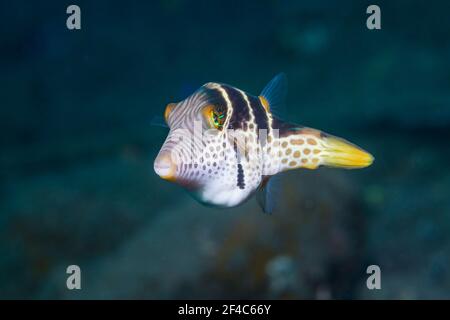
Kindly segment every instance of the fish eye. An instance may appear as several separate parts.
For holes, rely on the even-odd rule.
[[[225,109],[219,106],[208,105],[203,111],[203,113],[205,117],[208,121],[211,127],[220,130],[222,129],[225,121]]]
[[[215,128],[220,130],[221,128],[222,130],[223,126],[225,119],[225,114],[217,111],[216,110],[212,110],[211,115],[211,119],[213,123]]]

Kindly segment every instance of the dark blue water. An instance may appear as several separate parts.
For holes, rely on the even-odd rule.
[[[382,30],[367,30],[367,1],[211,1],[163,0],[159,1],[80,1],[82,30],[66,29],[66,8],[72,2],[22,1],[0,3],[0,298],[450,298],[450,201],[448,195],[450,184],[448,138],[450,131],[450,7],[446,1],[380,1]],[[153,171],[153,161],[166,136],[168,129],[149,125],[154,116],[161,116],[167,103],[181,101],[202,84],[212,81],[228,83],[255,95],[279,71],[285,71],[289,80],[287,120],[345,137],[373,153],[377,161],[368,169],[353,171],[330,169],[290,172],[283,175],[282,212],[272,216],[262,214],[254,199],[235,209],[219,210],[199,205],[179,187],[159,178]],[[82,271],[82,291],[66,289],[67,265],[78,264]],[[373,264],[381,267],[382,290],[366,289],[366,267]]]

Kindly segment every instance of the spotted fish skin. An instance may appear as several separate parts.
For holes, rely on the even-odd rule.
[[[283,121],[272,114],[271,105],[277,98],[275,92],[255,96],[229,85],[211,82],[204,85],[185,100],[175,104],[169,104],[166,109],[165,116],[170,131],[155,161],[155,171],[163,178],[180,184],[192,193],[200,202],[210,205],[222,207],[232,207],[241,204],[265,184],[270,177],[284,171],[298,168],[315,169],[322,165],[349,168],[365,167],[372,163],[373,157],[363,150],[342,139],[324,133],[319,130],[303,127]],[[209,110],[217,111],[223,118],[223,125],[217,128],[212,127],[209,117]]]

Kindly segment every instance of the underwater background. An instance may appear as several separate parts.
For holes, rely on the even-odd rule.
[[[133,0],[125,1],[0,1],[0,298],[52,299],[173,298],[395,299],[450,298],[450,172],[449,168],[450,98],[450,3],[446,1],[294,1],[280,0],[244,1]],[[289,85],[287,120],[323,130],[354,142],[375,155],[375,163],[367,169],[350,171],[334,169],[298,170],[283,174],[279,213],[263,215],[254,198],[238,208],[220,210],[202,206],[177,186],[159,178],[153,171],[153,161],[169,130],[152,124],[154,116],[161,116],[167,103],[180,101],[204,83],[214,81],[227,83],[257,95],[269,80],[280,71],[287,73]],[[66,29],[66,7],[73,3],[80,6],[82,29],[75,31]],[[79,264],[82,274],[82,290],[66,289],[67,265]],[[371,4],[380,5],[382,30],[366,29],[366,8]],[[366,267],[373,264],[380,266],[382,290],[368,290]]]

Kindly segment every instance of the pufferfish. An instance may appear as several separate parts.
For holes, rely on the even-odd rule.
[[[232,207],[240,205],[256,193],[258,201],[265,213],[272,213],[275,207],[273,176],[285,171],[295,169],[315,169],[322,166],[350,169],[367,167],[373,163],[373,156],[357,146],[343,139],[312,128],[305,127],[284,121],[278,117],[275,111],[283,106],[287,90],[287,83],[285,74],[279,74],[268,83],[259,96],[252,95],[230,85],[212,82],[205,84],[182,102],[168,104],[163,115],[170,131],[154,162],[154,170],[162,178],[176,183],[187,189],[201,203],[218,207]]]

